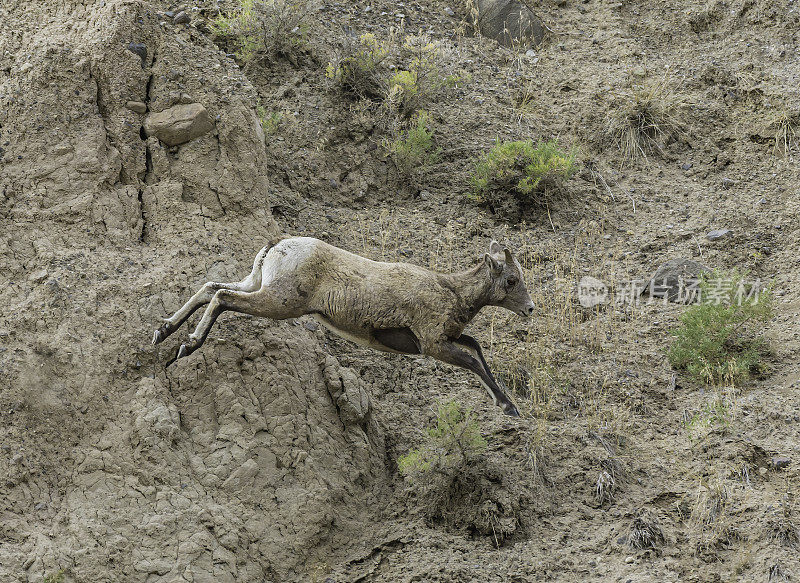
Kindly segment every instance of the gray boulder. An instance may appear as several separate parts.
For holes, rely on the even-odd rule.
[[[544,29],[541,22],[525,4],[517,0],[470,0],[470,6],[473,10],[473,24],[476,30],[486,37],[496,40],[504,46],[517,46],[521,44],[528,44],[532,42],[537,45],[543,41]]]
[[[215,127],[205,107],[198,103],[175,105],[163,111],[149,114],[144,122],[144,130],[148,136],[154,136],[166,144],[172,146],[188,142],[210,131]]]
[[[668,301],[676,303],[690,303],[696,300],[696,292],[698,281],[702,273],[710,271],[709,268],[695,261],[684,258],[677,258],[667,261],[658,268],[643,289],[642,294],[649,294],[655,299],[661,299],[665,297]]]

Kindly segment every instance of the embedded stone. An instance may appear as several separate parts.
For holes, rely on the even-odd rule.
[[[147,107],[145,103],[138,101],[128,101],[126,104],[126,108],[136,113],[141,114],[145,114],[147,111]]]
[[[669,302],[680,303],[690,303],[697,300],[696,291],[700,276],[710,270],[706,266],[692,260],[684,258],[677,258],[668,261],[660,266],[645,285],[642,294],[647,294],[654,298],[666,298]]]
[[[544,29],[541,22],[528,7],[525,3],[518,0],[477,0],[476,4],[477,10],[473,18],[473,23],[475,27],[483,36],[494,39],[504,46],[513,47],[529,43],[540,45],[544,36]]]
[[[145,119],[143,127],[147,136],[154,136],[166,144],[172,146],[183,144],[207,133],[214,128],[214,123],[204,106],[198,103],[179,104],[157,113],[152,113]]]

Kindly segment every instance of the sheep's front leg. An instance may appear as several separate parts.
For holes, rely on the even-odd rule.
[[[462,335],[457,339],[453,339],[439,344],[426,352],[431,356],[441,361],[464,368],[478,375],[496,405],[500,406],[506,414],[517,417],[519,414],[517,409],[508,397],[492,374],[484,359],[480,345],[473,337]]]

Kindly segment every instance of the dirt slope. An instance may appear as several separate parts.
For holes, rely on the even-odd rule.
[[[797,241],[800,236],[797,151],[780,152],[771,123],[779,113],[799,108],[798,9],[792,2],[541,2],[533,8],[551,30],[533,54],[463,34],[464,6],[435,2],[322,3],[307,15],[310,30],[299,53],[241,69],[205,33],[213,2],[190,7],[191,25],[176,25],[163,12],[176,6],[109,0],[2,4],[0,35],[0,432],[0,581],[38,581],[63,569],[65,581],[763,581],[797,577],[800,388]],[[159,318],[174,312],[205,280],[239,280],[264,242],[279,232],[314,235],[376,259],[405,260],[445,271],[466,266],[496,237],[519,251],[539,313],[528,321],[488,309],[471,325],[495,368],[510,383],[524,368],[528,386],[514,394],[523,418],[504,419],[473,377],[432,361],[371,353],[331,336],[306,319],[277,323],[236,315],[222,316],[202,350],[164,371],[174,341],[155,351],[148,343]],[[654,305],[585,312],[577,303],[574,284],[585,274],[609,283],[647,277],[659,263],[682,255],[720,268],[743,267],[775,286],[777,312],[767,331],[775,352],[767,375],[727,392],[725,421],[696,429],[716,395],[671,370],[664,352],[683,307]],[[471,80],[429,106],[442,152],[437,164],[411,181],[400,176],[381,146],[392,130],[382,114],[331,91],[324,70],[348,37],[368,32],[385,39],[402,21],[406,34],[422,31],[442,48],[442,66]],[[397,457],[420,444],[438,399],[455,399],[474,408],[489,444],[479,489],[489,525],[506,525],[502,537],[481,525],[471,498],[452,500],[462,519],[455,527],[427,517],[395,465]],[[467,201],[470,168],[495,139],[555,138],[578,148],[583,170],[568,184],[569,197],[517,224]],[[665,80],[680,97],[680,129],[661,152],[625,165],[603,128],[632,85]],[[128,108],[131,101],[158,113],[178,104],[201,103],[214,129],[172,148],[142,131],[145,115]],[[660,529],[664,541],[640,551],[627,542],[643,521]],[[281,121],[266,137],[256,114],[258,104]],[[731,238],[709,243],[704,234],[719,227],[733,230]],[[775,456],[792,460],[786,469],[773,466]]]

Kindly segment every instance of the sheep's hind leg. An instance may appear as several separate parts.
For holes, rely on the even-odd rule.
[[[189,355],[198,349],[205,341],[214,323],[221,313],[225,311],[234,311],[261,317],[268,317],[277,320],[301,316],[304,312],[298,309],[287,309],[278,303],[269,289],[262,289],[256,292],[243,292],[223,289],[217,292],[209,303],[203,315],[194,332],[189,335],[189,341],[181,345],[175,357],[167,365],[178,359]]]
[[[181,326],[197,309],[210,302],[216,293],[222,289],[245,292],[254,292],[260,288],[262,281],[262,265],[264,257],[271,246],[266,246],[257,255],[250,275],[240,282],[222,283],[208,282],[196,293],[174,314],[169,318],[165,319],[164,323],[154,332],[152,344],[158,344],[164,340]]]

